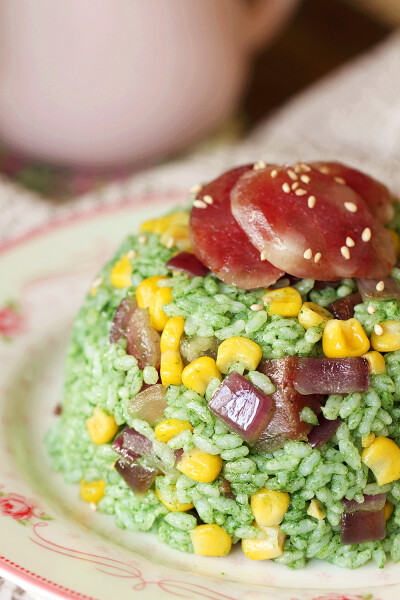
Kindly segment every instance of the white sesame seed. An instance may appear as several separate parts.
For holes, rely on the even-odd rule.
[[[262,295],[262,300],[266,303],[268,303],[272,301],[273,300],[272,297],[271,297],[267,295],[263,296]]]
[[[307,175],[301,175],[301,178],[300,176],[301,181],[305,183],[309,183],[310,181],[310,177]]]
[[[363,242],[367,242],[370,241],[372,235],[371,231],[369,227],[366,227],[363,231],[361,237]]]
[[[318,263],[321,258],[321,256],[322,256],[320,252],[319,252],[315,254],[314,261],[316,263]]]
[[[308,207],[310,208],[314,208],[315,204],[316,204],[316,200],[315,196],[310,196],[308,199]]]
[[[351,237],[347,236],[346,239],[346,245],[349,247],[353,247],[355,246],[355,242]]]
[[[298,181],[297,181],[293,183],[291,187],[292,191],[296,190],[299,186],[300,185]]]
[[[190,188],[189,192],[193,194],[196,194],[200,192],[202,188],[202,185],[200,184],[196,184]]]
[[[264,306],[260,304],[255,304],[251,305],[250,309],[253,311],[259,311],[264,309]]]
[[[272,178],[276,178],[278,174],[278,171],[275,169],[274,168],[271,172],[271,176]]]
[[[303,171],[308,172],[312,171],[311,170],[311,167],[308,165],[304,163],[301,163],[300,165]]]
[[[173,237],[169,237],[165,245],[168,249],[171,249],[175,244],[174,238]]]
[[[335,176],[337,177],[334,177],[335,182],[340,183],[338,184],[345,185],[346,183],[346,181],[341,177]]]
[[[289,193],[290,192],[290,188],[289,184],[285,182],[282,186],[282,189],[285,193]]]
[[[322,174],[326,174],[326,175],[330,174],[330,168],[327,166],[322,166],[318,169]]]
[[[383,281],[379,281],[376,285],[376,289],[378,292],[382,292],[384,290],[385,286],[384,282]]]
[[[253,169],[256,170],[260,170],[266,167],[266,163],[262,160],[258,160],[253,166]]]
[[[301,165],[297,164],[296,165],[294,168],[294,171],[298,174],[300,174],[301,173],[303,169],[302,169]]]
[[[341,253],[343,257],[347,260],[350,259],[350,252],[347,246],[342,246],[341,249]]]
[[[287,173],[291,179],[295,181],[298,180],[298,176],[292,169],[288,169]]]
[[[260,255],[261,262],[262,261],[268,260],[267,257],[266,252],[267,251],[263,250]]]
[[[145,244],[147,241],[147,237],[144,235],[140,235],[142,236],[139,236],[138,240],[140,244]]]
[[[304,253],[303,256],[306,260],[310,260],[312,257],[312,251],[309,247]]]
[[[345,202],[344,205],[347,211],[353,213],[357,212],[358,208],[356,204],[352,202]]]
[[[193,202],[193,206],[197,208],[203,208],[201,209],[207,208],[207,204],[204,201],[200,200],[196,200]]]
[[[214,201],[213,197],[210,195],[204,195],[203,197],[203,201],[210,205],[212,205]]]
[[[376,312],[375,308],[373,306],[369,305],[367,308],[367,312],[372,315],[373,314]]]
[[[301,188],[298,188],[295,192],[296,195],[298,196],[302,196],[307,194],[307,191]]]
[[[374,331],[376,335],[381,336],[384,332],[384,331],[381,325],[377,324],[375,324],[374,327]]]
[[[127,255],[130,260],[136,258],[137,256],[137,252],[135,250],[131,249],[127,254]]]
[[[90,502],[89,505],[90,509],[95,512],[96,510],[97,512],[97,504],[94,502]]]

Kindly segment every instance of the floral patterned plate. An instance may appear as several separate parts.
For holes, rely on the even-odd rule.
[[[158,197],[147,196],[111,209],[105,208],[61,222],[51,224],[0,247],[0,574],[44,598],[90,600],[135,600],[173,600],[180,598],[200,600],[397,600],[400,596],[400,566],[390,564],[382,571],[370,564],[354,572],[346,571],[315,561],[302,571],[292,572],[272,561],[258,562],[245,560],[239,549],[226,558],[215,559],[182,554],[158,542],[154,536],[123,531],[116,528],[111,517],[92,512],[89,506],[79,500],[76,486],[65,484],[59,475],[52,472],[43,445],[43,435],[54,417],[54,410],[60,398],[63,357],[73,317],[98,269],[112,254],[123,237],[143,220],[158,215],[164,206],[184,201],[182,193]]]

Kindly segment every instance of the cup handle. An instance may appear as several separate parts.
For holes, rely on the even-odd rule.
[[[262,46],[267,39],[270,41],[278,34],[283,26],[294,10],[299,0],[254,0],[247,5],[247,26],[244,27],[244,42],[247,49],[252,52]]]

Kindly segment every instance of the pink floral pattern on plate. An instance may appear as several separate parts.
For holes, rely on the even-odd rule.
[[[53,519],[40,508],[38,503],[34,499],[30,499],[16,493],[8,493],[1,491],[5,487],[0,484],[0,515],[11,517],[11,518],[24,525],[33,525],[35,519],[42,521],[48,521]]]
[[[21,313],[17,304],[11,301],[7,306],[0,307],[0,335],[7,340],[9,340],[20,334],[24,331],[25,320]]]

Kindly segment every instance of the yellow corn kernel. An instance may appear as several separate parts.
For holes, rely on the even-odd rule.
[[[365,448],[366,448],[372,445],[372,444],[375,440],[376,437],[374,433],[372,431],[369,435],[365,436],[362,437],[362,447]]]
[[[214,481],[222,470],[223,462],[219,455],[213,455],[206,453],[195,447],[194,449],[182,456],[177,465],[177,469],[190,478],[196,481],[208,483]]]
[[[371,469],[375,476],[376,480],[379,485],[384,485],[400,479],[400,449],[394,441],[388,438],[382,437],[376,437],[373,443],[363,450],[361,457],[363,462]]]
[[[160,371],[161,381],[164,386],[173,385],[180,385],[182,382],[182,374],[184,367],[180,353],[176,350],[169,350],[161,354],[160,367]]]
[[[323,329],[326,325],[329,319],[333,319],[333,315],[328,311],[324,308],[312,302],[304,302],[298,314],[298,318],[299,322],[306,330],[312,327],[321,326]]]
[[[124,288],[132,286],[132,266],[129,259],[127,253],[116,262],[112,268],[110,276],[110,280],[112,285],[117,288]]]
[[[156,485],[155,487],[155,493],[158,498],[162,504],[172,512],[185,512],[194,508],[193,503],[180,503],[176,500],[172,503],[165,499],[161,494]]]
[[[258,344],[244,337],[231,337],[222,342],[218,349],[216,365],[221,372],[222,373],[226,374],[232,364],[237,363],[243,364],[247,370],[255,370],[257,367],[262,357],[262,350]]]
[[[113,416],[107,414],[97,407],[95,407],[92,416],[86,419],[86,426],[91,440],[94,444],[98,445],[106,443],[112,440],[118,430],[118,426]]]
[[[384,513],[385,521],[388,521],[392,514],[394,509],[394,505],[390,502],[386,502],[384,508]]]
[[[168,318],[163,309],[164,305],[172,301],[172,296],[171,291],[169,287],[164,287],[158,289],[153,296],[150,302],[149,308],[150,320],[151,325],[158,331],[162,331],[164,328],[168,320]]]
[[[316,499],[312,499],[310,502],[307,512],[308,515],[315,518],[319,520],[323,520],[326,516],[326,511],[324,507],[321,502],[320,502]]]
[[[256,522],[259,526],[266,527],[275,526],[280,524],[289,506],[290,501],[290,497],[288,493],[279,491],[269,490],[263,488],[258,492],[251,496],[251,508]]]
[[[189,421],[185,421],[174,419],[168,419],[160,422],[155,428],[155,437],[160,441],[166,443],[172,438],[181,432],[187,430],[193,431],[193,428]]]
[[[266,560],[276,558],[283,554],[283,548],[286,535],[281,530],[279,526],[267,527],[262,527],[255,526],[259,529],[262,529],[265,535],[264,539],[242,539],[242,550],[246,557],[252,560]]]
[[[105,480],[98,480],[87,482],[83,479],[81,479],[80,486],[80,492],[81,498],[85,501],[89,503],[98,503],[104,496],[106,484]]]
[[[190,536],[195,554],[203,556],[212,556],[216,557],[228,555],[231,549],[232,544],[232,540],[228,533],[223,528],[216,524],[205,524],[198,526],[190,532]]]
[[[158,286],[158,281],[167,278],[160,276],[154,276],[143,280],[137,288],[136,293],[136,299],[137,303],[140,308],[149,308],[153,298],[160,288]]]
[[[396,351],[400,349],[400,321],[385,321],[378,324],[383,331],[379,336],[375,331],[371,336],[371,344],[374,349],[380,352],[389,352]]]
[[[155,233],[160,235],[164,233],[168,228],[174,225],[179,225],[188,226],[189,222],[189,213],[186,211],[175,211],[169,215],[162,217],[158,219],[152,220],[147,221],[141,224],[140,231],[145,232]]]
[[[169,318],[163,330],[161,337],[160,343],[160,347],[161,353],[165,352],[169,350],[174,350],[178,351],[180,346],[180,342],[184,329],[184,318],[179,316],[180,317],[175,317]]]
[[[171,248],[175,246],[179,248],[180,251],[187,251],[191,249],[191,246],[189,236],[189,227],[185,225],[173,224],[165,230],[162,234],[160,238],[160,243],[168,248]]]
[[[369,369],[371,374],[382,374],[386,372],[386,367],[384,357],[378,352],[373,350],[366,353],[361,356],[368,361]]]
[[[218,369],[215,360],[210,357],[200,357],[187,365],[182,372],[182,383],[189,389],[193,390],[200,395],[204,395],[211,379],[217,378],[221,381],[222,379],[221,374]]]
[[[370,344],[369,340],[360,322],[354,318],[346,320],[339,320],[333,319],[329,320],[325,327],[322,340],[323,344],[323,350],[326,357],[333,358],[339,358],[359,356],[363,355],[369,350]]]
[[[398,234],[393,230],[389,228],[387,231],[388,231],[393,242],[397,259],[399,259],[400,257],[400,239]]]
[[[265,294],[262,298],[266,305],[268,304],[267,310],[270,315],[279,315],[285,317],[296,317],[301,309],[302,303],[302,299],[300,294],[294,287],[285,287],[272,290],[267,289]]]

